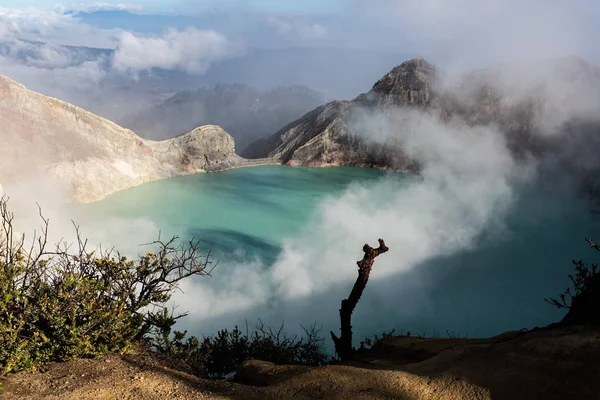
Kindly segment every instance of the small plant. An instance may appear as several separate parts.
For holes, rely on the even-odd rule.
[[[327,356],[322,349],[324,340],[320,335],[320,330],[314,325],[308,328],[303,328],[304,336],[290,335],[285,333],[283,324],[278,328],[267,326],[260,320],[254,331],[244,333],[236,326],[233,330],[223,329],[213,336],[208,336],[200,340],[194,336],[186,338],[187,332],[174,331],[171,335],[171,329],[175,323],[175,319],[164,309],[155,323],[154,339],[149,343],[150,349],[166,356],[184,361],[197,376],[209,378],[221,378],[230,373],[235,371],[247,360],[258,359],[279,364],[312,365],[324,365],[327,361]]]
[[[380,338],[377,334],[372,338],[368,337],[361,341],[358,351],[365,351],[370,350],[382,344],[384,340],[390,338],[394,337],[395,329],[393,329],[389,332],[383,332]],[[403,329],[398,336],[404,336]]]
[[[451,331],[447,330],[446,333],[448,337],[448,338],[455,339],[459,339],[464,338],[465,340],[468,336],[468,331],[463,337],[460,332]],[[435,336],[435,333],[434,334]]]
[[[560,309],[566,309],[569,311],[560,324],[589,324],[600,325],[600,271],[597,264],[593,264],[589,265],[580,260],[572,260],[575,269],[575,273],[568,276],[574,286],[572,291],[570,287],[564,292],[560,294],[558,298],[543,299],[548,303]],[[588,245],[596,250],[600,251],[600,246],[590,239],[586,239]]]

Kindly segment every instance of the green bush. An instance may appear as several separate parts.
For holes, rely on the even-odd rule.
[[[88,251],[77,229],[76,249],[63,245],[50,250],[47,241],[48,221],[41,216],[43,223],[41,234],[34,237],[30,246],[26,247],[24,236],[17,236],[13,228],[13,214],[8,211],[6,197],[0,200],[0,373],[29,369],[49,361],[63,361],[78,357],[91,357],[108,352],[125,352],[153,331],[153,325],[169,300],[179,281],[193,275],[208,275],[209,256],[200,255],[196,241],[178,246],[176,237],[166,242],[159,240],[151,244],[159,248],[155,254],[150,252],[132,261],[117,253]]]
[[[64,361],[79,357],[93,357],[109,352],[124,353],[139,344],[145,344],[151,351],[186,363],[197,376],[217,378],[236,370],[245,360],[258,359],[284,364],[318,365],[326,363],[327,357],[322,350],[323,340],[315,326],[305,330],[305,336],[287,335],[283,330],[267,327],[261,322],[252,333],[243,334],[237,327],[230,331],[225,329],[201,340],[194,336],[187,337],[187,332],[172,331],[176,321],[187,314],[175,315],[165,307],[180,280],[194,275],[199,276],[209,275],[210,253],[204,257],[198,250],[197,242],[193,241],[177,246],[177,236],[165,243],[160,240],[150,243],[159,249],[156,253],[150,252],[132,261],[117,253],[88,251],[76,226],[77,240],[75,248],[64,245],[50,250],[47,242],[48,222],[40,213],[43,223],[41,234],[35,237],[29,247],[25,246],[24,236],[17,237],[13,229],[13,214],[8,211],[6,197],[0,201],[0,374],[33,368],[50,361]]]
[[[251,334],[248,330],[245,334],[236,326],[233,330],[223,329],[213,336],[204,337],[201,341],[195,335],[186,339],[187,332],[170,332],[176,320],[164,309],[154,322],[155,331],[149,344],[151,350],[183,361],[191,368],[193,373],[199,376],[209,378],[221,378],[238,369],[244,361],[255,359],[281,364],[309,365],[313,366],[325,364],[329,358],[323,350],[324,339],[320,336],[320,330],[314,325],[308,328],[304,328],[304,336],[285,334],[283,324],[278,328],[269,327],[260,321]]]

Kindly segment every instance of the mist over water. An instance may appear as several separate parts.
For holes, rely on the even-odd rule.
[[[164,238],[177,233],[184,239],[198,238],[220,263],[212,276],[185,283],[173,299],[181,311],[189,311],[191,315],[177,323],[194,334],[211,334],[222,328],[254,323],[258,317],[270,324],[286,323],[287,330],[295,331],[316,321],[325,331],[338,329],[338,303],[348,294],[356,274],[355,261],[362,257],[361,247],[365,240],[374,246],[378,237],[349,214],[348,226],[356,226],[356,233],[340,229],[338,237],[327,230],[324,213],[331,213],[331,205],[339,207],[362,192],[370,193],[365,212],[373,215],[375,223],[390,248],[390,252],[377,259],[369,284],[353,317],[353,325],[358,338],[393,329],[420,333],[445,335],[448,330],[472,337],[498,334],[504,331],[545,325],[561,318],[562,314],[544,302],[544,297],[556,296],[569,285],[567,275],[572,271],[571,260],[581,258],[592,263],[595,254],[587,248],[583,237],[600,237],[598,217],[588,211],[587,204],[562,185],[551,183],[530,185],[515,192],[510,206],[496,221],[492,218],[468,242],[449,251],[428,251],[427,256],[417,257],[420,248],[402,239],[401,232],[395,237],[385,233],[405,230],[407,236],[420,234],[397,225],[399,220],[389,219],[387,228],[377,217],[377,210],[397,206],[399,215],[418,216],[425,204],[397,203],[394,194],[409,196],[423,188],[424,181],[418,177],[353,168],[295,168],[270,166],[234,170],[215,174],[197,175],[156,182],[114,194],[103,201],[78,207],[77,214],[84,220],[83,231],[98,232],[95,226],[108,225],[110,220],[120,220],[131,241],[133,226],[143,226],[137,245],[155,239],[159,226]],[[438,233],[452,235],[452,226],[443,232],[431,231],[432,237],[422,240],[435,240]],[[325,250],[318,243],[334,249],[338,262]],[[339,249],[349,242],[347,254],[339,256]],[[142,252],[148,248],[133,246],[129,251]],[[322,255],[322,260],[310,258],[311,252]],[[285,269],[291,265],[296,269],[291,274]],[[308,259],[317,265],[303,265]],[[294,247],[302,249],[297,258]],[[455,207],[449,198],[447,207]],[[457,226],[456,236],[464,227]],[[363,237],[363,243],[353,243]]]
[[[102,201],[77,207],[85,220],[100,223],[110,218],[150,221],[161,230],[163,238],[177,235],[185,239],[194,238],[200,240],[203,248],[212,252],[224,269],[232,263],[259,257],[267,265],[273,264],[281,249],[281,244],[285,239],[294,237],[308,220],[319,202],[327,196],[340,195],[349,185],[375,180],[387,174],[380,171],[347,167],[324,170],[313,168],[294,168],[265,166],[214,173],[187,176],[151,183],[114,194]],[[152,235],[145,240],[155,239],[158,231],[143,233]]]

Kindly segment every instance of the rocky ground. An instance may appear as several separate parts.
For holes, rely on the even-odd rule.
[[[389,338],[348,365],[334,365],[319,367],[280,366],[260,361],[247,362],[237,375],[236,382],[212,381],[196,378],[147,354],[111,355],[95,360],[78,360],[68,363],[50,365],[38,371],[14,374],[2,379],[5,387],[1,392],[4,399],[269,399],[545,399],[597,399],[600,392],[600,329],[587,327],[561,328],[556,327],[525,332],[511,332],[489,339],[434,338],[426,339],[405,336]]]

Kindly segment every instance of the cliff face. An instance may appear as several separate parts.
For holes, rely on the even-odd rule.
[[[204,126],[176,138],[157,142],[145,140],[111,122],[65,102],[30,91],[16,82],[0,75],[0,183],[6,186],[29,179],[50,180],[63,187],[68,198],[81,202],[98,200],[113,192],[151,181],[186,174],[214,171],[231,168],[239,165],[244,160],[235,155],[233,138],[218,126]]]
[[[273,157],[292,165],[344,165],[367,166],[385,169],[416,171],[420,167],[391,141],[373,140],[372,132],[365,133],[365,127],[357,123],[363,115],[398,114],[399,110],[416,110],[442,124],[458,120],[467,127],[490,125],[505,135],[510,147],[518,154],[538,154],[545,151],[556,151],[566,145],[571,146],[577,137],[586,137],[590,131],[597,131],[600,126],[597,110],[600,105],[600,69],[578,59],[559,59],[525,67],[506,67],[476,71],[451,80],[440,78],[440,71],[423,59],[417,58],[401,64],[379,80],[370,91],[349,102],[333,102],[318,108],[281,130],[270,138],[253,143],[243,155],[250,157]],[[366,127],[370,132],[377,128]],[[584,150],[576,148],[571,153]],[[560,132],[570,135],[555,135]],[[396,129],[404,128],[401,124]]]
[[[412,170],[416,168],[413,162],[400,151],[384,144],[364,140],[356,131],[352,122],[354,113],[363,109],[381,109],[392,106],[426,107],[432,99],[432,86],[435,76],[435,68],[420,57],[406,62],[395,68],[379,80],[368,93],[359,96],[351,101],[335,101],[318,108],[281,130],[270,138],[258,141],[249,146],[243,155],[250,158],[273,157],[291,165],[352,165],[357,166]]]

